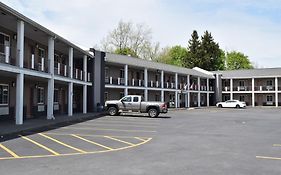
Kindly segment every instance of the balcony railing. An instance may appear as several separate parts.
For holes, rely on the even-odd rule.
[[[8,64],[16,66],[17,64],[16,59],[15,57],[11,57],[11,50],[12,48],[8,45],[6,45],[0,44],[0,63]]]
[[[222,91],[227,91],[225,92],[230,91],[230,87],[228,86],[226,86],[222,88]]]
[[[234,87],[233,90],[236,91],[250,91],[251,89],[251,87],[243,86],[236,86],[238,87]]]
[[[74,68],[73,71],[73,78],[79,80],[83,81],[86,79],[84,78],[85,76],[84,77],[85,73],[84,71],[80,69]]]
[[[275,87],[273,86],[255,86],[255,91],[275,91]]]
[[[55,65],[54,69],[54,73],[57,75],[59,75],[63,76],[68,77],[68,71],[69,73],[68,69],[69,71],[69,66],[66,65],[61,63],[56,62]]]

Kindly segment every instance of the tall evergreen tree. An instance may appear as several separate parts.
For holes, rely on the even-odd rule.
[[[188,55],[183,60],[183,66],[188,68],[192,68],[196,66],[198,66],[199,62],[199,51],[198,53],[200,46],[200,42],[198,34],[196,30],[194,30],[191,36],[191,38],[188,42],[188,46],[187,51],[188,49]]]
[[[206,31],[205,31],[204,35],[201,38],[201,43],[199,51],[199,55],[198,60],[199,58],[199,63],[197,66],[204,69],[212,71],[217,70],[220,68],[223,63],[223,61],[221,58],[221,51],[219,47],[219,44],[215,42],[210,32]]]

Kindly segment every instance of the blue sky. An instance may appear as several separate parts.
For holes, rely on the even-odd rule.
[[[228,51],[236,50],[245,53],[259,67],[281,67],[281,53],[279,48],[281,45],[281,0],[179,0],[120,0],[116,1],[112,0],[83,0],[79,1],[75,0],[50,0],[46,1],[40,0],[2,0],[2,2],[8,5],[44,26],[84,48],[88,48],[98,44],[106,36],[108,32],[115,28],[120,20],[136,23],[143,23],[151,28],[154,41],[159,41],[162,47],[168,46],[179,45],[187,48],[187,43],[193,30],[197,30],[201,36],[206,29],[211,32],[216,42],[218,42],[221,48]]]

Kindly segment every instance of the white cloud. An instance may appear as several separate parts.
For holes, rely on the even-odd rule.
[[[261,15],[264,11],[277,10],[281,10],[281,2],[277,2],[273,0],[266,1],[256,0],[214,0],[187,1],[141,0],[120,0],[116,1],[110,0],[85,0],[81,1],[73,0],[66,1],[50,0],[46,1],[40,0],[30,0],[26,1],[22,0],[4,0],[4,2],[25,15],[50,29],[69,40],[79,45],[86,47],[91,47],[100,42],[103,37],[111,30],[116,27],[119,20],[130,21],[137,23],[144,23],[152,28],[153,36],[155,41],[159,41],[163,47],[167,45],[181,45],[186,47],[191,34],[194,29],[198,30],[201,35],[205,29],[210,31],[222,49],[243,51],[252,61],[263,67],[281,67],[281,52],[279,52],[281,33],[281,26],[273,16]]]

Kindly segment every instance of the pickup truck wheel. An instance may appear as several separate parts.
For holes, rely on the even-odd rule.
[[[236,108],[240,108],[240,107],[237,103]]]
[[[217,106],[220,108],[224,107],[220,104]]]
[[[158,110],[154,108],[150,108],[152,109],[149,109],[148,114],[151,118],[157,117],[159,114]]]
[[[109,107],[108,112],[110,116],[114,116],[118,114],[118,111],[116,107]]]

